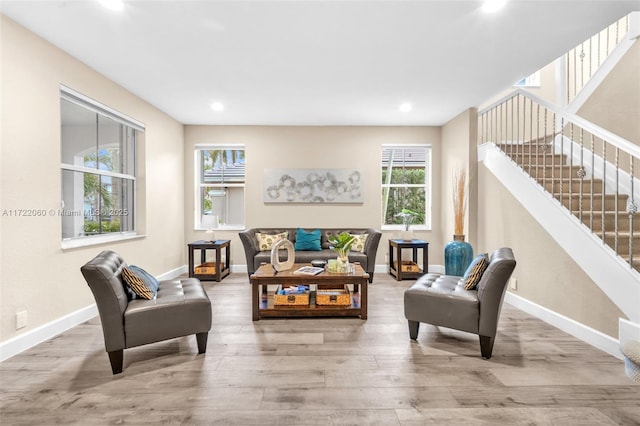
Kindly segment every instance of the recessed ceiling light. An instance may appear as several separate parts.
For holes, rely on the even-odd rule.
[[[485,0],[482,9],[485,13],[491,13],[496,11],[502,8],[506,4],[508,0]]]
[[[400,105],[398,109],[402,112],[408,112],[412,110],[412,105],[409,103],[404,103]]]
[[[102,6],[111,10],[119,11],[123,10],[124,6],[124,4],[122,0],[98,0],[98,1]]]
[[[224,106],[222,103],[218,102],[213,102],[211,105],[211,109],[217,112],[223,111],[224,110]]]

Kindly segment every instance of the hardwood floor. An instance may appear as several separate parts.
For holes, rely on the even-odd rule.
[[[378,273],[369,289],[369,319],[275,319],[252,322],[250,290],[246,274],[235,273],[218,283],[204,282],[213,304],[213,322],[206,355],[197,355],[195,335],[125,350],[123,374],[112,376],[98,317],[0,364],[0,422],[4,425],[93,424],[139,424],[143,423],[261,425],[281,424],[294,425],[360,424],[399,425],[449,424],[453,425],[498,424],[521,425],[640,425],[640,386],[624,375],[624,363],[506,304],[503,310],[493,355],[491,360],[482,360],[476,335],[421,324],[418,342],[410,341],[403,313],[403,292],[412,281],[396,282],[387,275]]]

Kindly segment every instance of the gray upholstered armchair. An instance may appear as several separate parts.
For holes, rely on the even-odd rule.
[[[199,354],[206,352],[207,340],[212,321],[211,303],[206,292],[198,279],[190,278],[160,281],[156,299],[150,300],[140,299],[128,300],[122,281],[122,270],[127,264],[116,252],[105,250],[81,267],[81,271],[94,296],[101,320],[106,350],[109,355],[113,374],[121,373],[123,366],[123,349],[192,334],[196,335]]]
[[[482,275],[476,290],[465,290],[462,277],[436,274],[426,274],[416,281],[417,282],[404,292],[404,306],[405,316],[408,321],[410,339],[417,339],[420,322],[451,328],[480,335],[479,336],[482,357],[491,358],[500,313],[508,281],[516,265],[512,250],[508,248],[502,248],[495,251],[489,260],[488,266]]]

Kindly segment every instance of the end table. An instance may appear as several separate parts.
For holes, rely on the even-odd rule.
[[[203,280],[214,280],[219,282],[230,273],[230,240],[224,240],[206,241],[200,240],[188,244],[188,261],[189,277],[194,277]],[[200,250],[201,256],[200,255],[201,264],[206,263],[206,250],[215,250],[215,273],[207,274],[200,274],[195,272],[194,259],[194,250]],[[225,256],[223,262],[221,250],[225,248]]]
[[[397,282],[404,279],[416,279],[428,272],[428,242],[421,240],[411,239],[413,240],[389,239],[389,274],[396,277]],[[412,262],[407,262],[403,261],[402,252],[403,249],[412,249]],[[422,249],[422,265],[418,265],[418,249]],[[397,261],[395,261],[394,250],[397,254]]]

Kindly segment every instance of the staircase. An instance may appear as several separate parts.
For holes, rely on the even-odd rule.
[[[640,12],[633,13],[574,49],[556,62],[556,105],[544,100],[525,90],[519,89],[478,112],[478,159],[505,187],[583,270],[628,319],[619,318],[619,344],[640,339],[640,217],[636,217],[640,204],[640,180],[634,176],[640,162],[640,147],[623,138],[580,117],[576,113],[621,59],[640,38]],[[556,325],[618,357],[619,350],[596,333],[577,331],[573,323],[555,318]],[[547,316],[544,310],[533,306],[531,313]]]
[[[606,192],[602,178],[592,178],[586,175],[585,168],[581,165],[571,165],[568,155],[559,153],[552,142],[536,140],[514,146],[514,144],[498,144],[497,146],[567,209],[616,253],[620,256],[636,270],[640,271],[640,220],[634,220],[634,215],[629,215],[627,208],[630,199],[627,194]],[[553,139],[552,135],[547,139]]]

